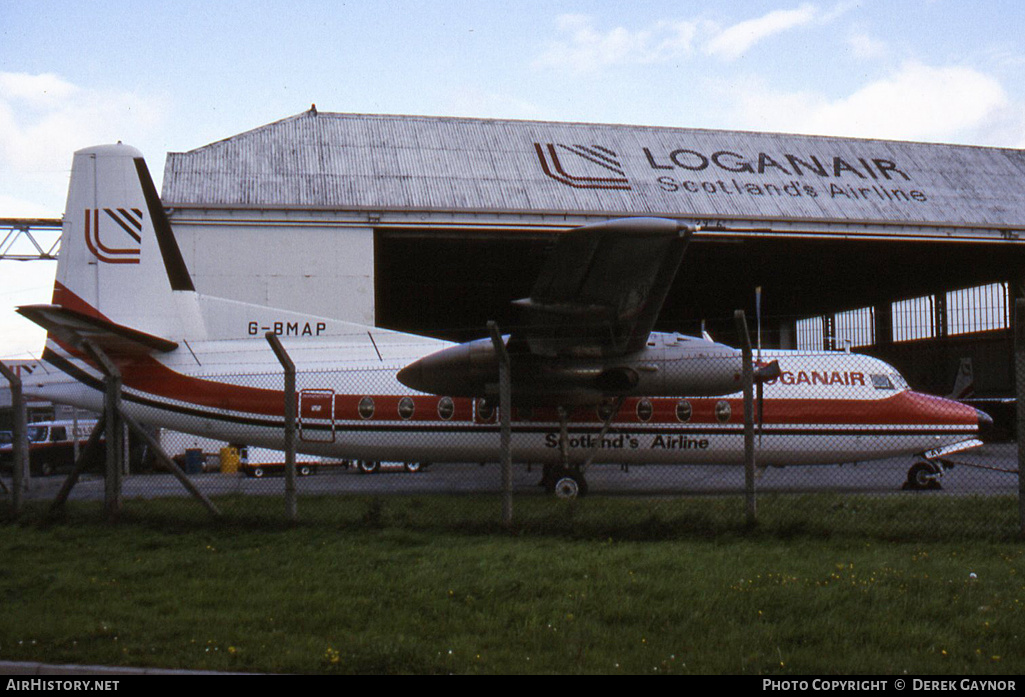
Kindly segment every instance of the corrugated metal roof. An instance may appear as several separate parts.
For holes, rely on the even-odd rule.
[[[188,152],[167,154],[162,195],[166,204],[183,206],[465,211],[535,211],[621,215],[652,214],[686,217],[771,218],[941,224],[972,226],[1025,227],[1025,150],[747,132],[593,124],[329,113],[309,111]]]

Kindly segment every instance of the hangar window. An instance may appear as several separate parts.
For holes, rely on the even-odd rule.
[[[996,283],[947,292],[946,297],[948,335],[953,335],[1004,329],[1009,328],[1008,305],[1008,283]]]
[[[834,324],[837,343],[838,347],[846,346],[848,341],[851,347],[861,347],[875,344],[874,329],[874,310],[871,306],[835,314]]]
[[[933,295],[919,297],[892,303],[892,325],[894,341],[910,341],[920,339],[932,338],[936,336],[935,315],[935,304]]]
[[[797,335],[797,346],[798,350],[809,350],[814,351],[823,350],[824,346],[824,331],[823,326],[824,318],[820,316],[796,321]]]

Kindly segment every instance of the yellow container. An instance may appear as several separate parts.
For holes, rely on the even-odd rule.
[[[221,472],[225,474],[237,474],[240,460],[238,449],[234,447],[224,447],[219,450],[221,466]]]

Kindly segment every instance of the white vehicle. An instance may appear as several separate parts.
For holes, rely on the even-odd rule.
[[[29,457],[30,471],[33,476],[49,476],[69,469],[75,464],[76,440],[79,446],[84,446],[97,422],[93,420],[57,420],[31,423],[27,425],[27,439],[29,443]],[[0,447],[0,469],[6,472],[10,471],[13,458],[13,443],[8,439]]]
[[[52,304],[21,307],[19,312],[49,330],[44,359],[78,383],[57,385],[47,376],[26,380],[24,391],[94,410],[103,409],[103,374],[84,349],[86,339],[115,359],[123,375],[123,407],[142,423],[222,440],[283,449],[283,380],[280,365],[264,339],[265,331],[275,331],[297,367],[298,450],[309,455],[372,462],[492,462],[498,459],[499,429],[493,405],[497,363],[491,339],[459,344],[197,294],[141,154],[127,145],[86,148],[75,154]],[[547,465],[549,486],[570,496],[587,490],[582,464],[743,464],[744,448],[739,350],[704,339],[651,331],[695,228],[675,221],[640,217],[585,226],[561,235],[529,298],[517,302],[523,314],[522,327],[504,341],[512,362],[514,451],[517,460]],[[766,351],[755,377],[762,386],[758,459],[761,465],[828,464],[905,456],[922,459],[908,478],[926,484],[941,473],[945,455],[981,444],[976,435],[991,419],[972,407],[911,391],[895,369],[878,359],[857,354]]]
[[[260,478],[267,476],[280,476],[284,474],[285,462],[285,452],[278,450],[253,446],[243,446],[239,451],[239,469],[249,477]],[[301,476],[308,476],[314,474],[322,467],[348,467],[347,461],[300,453],[296,454],[296,475]]]
[[[384,471],[401,471],[411,473],[419,473],[425,471],[428,465],[420,462],[386,462],[367,460],[361,460],[354,463],[358,471],[363,474],[375,474]]]

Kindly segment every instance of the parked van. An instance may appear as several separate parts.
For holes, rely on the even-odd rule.
[[[80,448],[84,446],[97,422],[93,420],[80,420],[76,422],[72,420],[60,420],[31,423],[27,425],[30,471],[32,476],[47,476],[73,468],[75,453],[75,441],[78,441]],[[13,454],[13,443],[0,444],[0,470],[8,473],[12,470]]]

